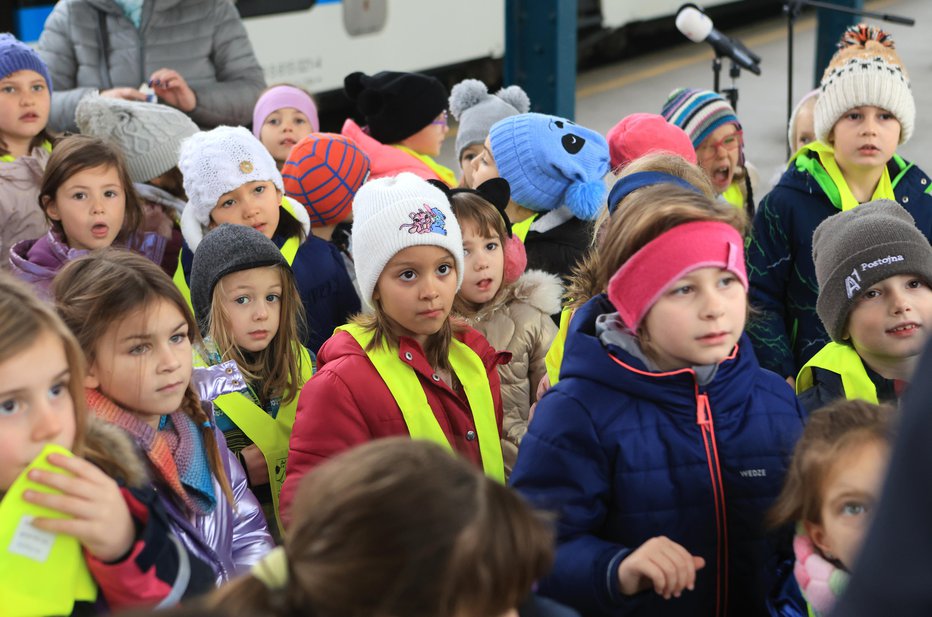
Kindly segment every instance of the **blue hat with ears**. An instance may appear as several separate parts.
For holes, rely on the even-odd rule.
[[[39,74],[45,79],[49,92],[52,93],[52,81],[47,66],[41,59],[36,51],[9,33],[0,33],[0,79],[4,78],[13,73],[23,70],[31,70]]]
[[[610,169],[608,145],[603,136],[596,132],[559,117],[535,113],[528,113],[509,117],[499,121],[490,129],[490,142],[493,156],[500,176],[510,183],[513,200],[524,207],[541,212],[553,210],[565,204],[576,217],[585,220],[595,219],[605,203],[606,188],[603,179]]]

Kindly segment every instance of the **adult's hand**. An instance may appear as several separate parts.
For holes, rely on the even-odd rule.
[[[197,104],[197,97],[185,80],[178,72],[167,68],[162,68],[155,71],[149,78],[150,86],[161,101],[186,113],[193,111]]]
[[[146,95],[138,90],[130,87],[119,87],[106,90],[100,92],[100,96],[104,97],[120,99],[132,101],[146,101]]]

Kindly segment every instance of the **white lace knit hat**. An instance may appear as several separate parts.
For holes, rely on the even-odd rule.
[[[432,245],[446,249],[454,257],[458,290],[462,282],[464,270],[464,254],[460,228],[444,193],[423,179],[411,173],[403,173],[396,176],[377,179],[365,183],[356,194],[353,206],[353,220],[352,233],[355,270],[362,299],[367,305],[372,306],[372,295],[381,272],[396,253],[411,246]]]

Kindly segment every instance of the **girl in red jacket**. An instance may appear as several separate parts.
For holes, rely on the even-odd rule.
[[[302,475],[323,461],[355,445],[383,437],[401,435],[434,441],[470,460],[494,478],[504,478],[501,444],[502,407],[497,367],[508,356],[495,351],[476,330],[450,320],[450,312],[463,276],[463,249],[460,229],[443,192],[416,176],[406,173],[364,184],[355,197],[353,231],[356,273],[362,298],[372,310],[356,317],[326,342],[318,354],[318,373],[307,383],[300,396],[290,446],[285,483],[279,501],[284,518],[288,523],[288,509]]]

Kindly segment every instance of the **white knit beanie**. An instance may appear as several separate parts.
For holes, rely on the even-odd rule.
[[[212,130],[195,134],[182,143],[178,165],[183,175],[183,183],[188,199],[184,214],[185,218],[192,218],[205,227],[209,224],[211,214],[221,196],[249,182],[260,181],[271,181],[279,191],[284,192],[282,177],[271,154],[251,132],[243,127],[220,126]]]
[[[362,299],[371,308],[374,289],[383,269],[396,253],[411,246],[430,245],[446,249],[454,257],[458,291],[462,282],[464,271],[464,254],[460,228],[444,193],[423,179],[411,173],[402,173],[396,176],[381,178],[365,183],[356,194],[353,206],[353,219],[352,232],[355,270]]]
[[[895,50],[892,37],[882,30],[862,24],[849,27],[842,37],[839,51],[833,56],[821,80],[821,91],[814,110],[816,139],[827,143],[829,135],[837,121],[848,111],[859,106],[876,106],[893,114],[901,125],[900,144],[905,143],[911,137],[915,125],[916,109],[907,74]]]

